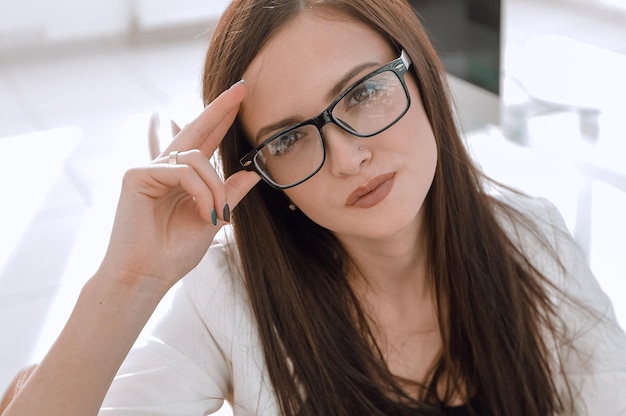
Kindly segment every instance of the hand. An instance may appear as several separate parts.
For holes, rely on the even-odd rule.
[[[164,292],[197,265],[221,226],[228,220],[229,213],[260,179],[255,172],[238,171],[223,182],[208,161],[236,117],[245,93],[245,84],[238,83],[223,93],[177,135],[168,148],[148,166],[129,170],[125,175],[109,247],[101,268],[131,287],[149,285]],[[179,151],[176,156],[176,164],[170,164],[171,151]]]

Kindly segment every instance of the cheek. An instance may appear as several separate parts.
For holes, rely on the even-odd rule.
[[[324,218],[324,207],[328,207],[328,203],[324,200],[324,196],[328,194],[328,183],[322,183],[320,174],[295,187],[284,191],[287,196],[307,217],[318,223]]]
[[[436,164],[438,156],[438,152],[437,145],[433,130],[420,100],[414,100],[407,115],[408,130],[412,135],[412,140],[409,141],[410,148],[405,150],[415,159],[415,163],[423,165],[423,170],[430,171]]]
[[[409,110],[403,119],[398,122],[397,129],[390,129],[387,138],[382,143],[387,153],[392,155],[398,162],[408,166],[412,172],[418,171],[427,174],[433,170],[437,160],[438,150],[434,134],[429,121],[419,100],[414,100]]]
[[[395,141],[393,149],[389,149],[400,166],[406,169],[403,182],[402,191],[406,193],[407,199],[403,200],[407,203],[406,209],[412,211],[419,208],[428,193],[433,182],[438,162],[438,146],[430,124],[420,105],[412,106],[402,130],[403,134],[402,139]]]
[[[431,181],[435,171],[438,159],[438,150],[436,141],[433,133],[431,129],[427,127],[418,138],[418,144],[415,155],[417,167],[422,174],[425,180]]]

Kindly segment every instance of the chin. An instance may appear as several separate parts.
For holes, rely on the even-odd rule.
[[[367,240],[378,240],[382,241],[391,239],[400,238],[408,234],[414,234],[417,229],[417,215],[398,215],[391,213],[383,218],[379,216],[371,219],[356,222],[347,227],[347,223],[340,224],[336,227],[337,231],[333,231],[336,235]]]

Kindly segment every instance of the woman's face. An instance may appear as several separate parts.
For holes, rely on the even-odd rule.
[[[404,77],[411,96],[411,106],[402,119],[385,131],[370,138],[359,138],[330,123],[322,127],[326,148],[326,160],[320,171],[303,183],[284,191],[305,215],[342,239],[356,238],[377,239],[389,237],[410,229],[418,231],[421,208],[433,179],[437,157],[435,139],[421,103],[419,92],[412,76],[407,72]],[[321,113],[337,95],[362,77],[395,59],[399,55],[382,36],[359,22],[341,18],[330,19],[310,10],[301,14],[273,36],[251,63],[244,75],[247,82],[247,92],[240,117],[247,135],[255,146],[275,133]]]

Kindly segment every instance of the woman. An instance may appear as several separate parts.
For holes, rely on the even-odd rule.
[[[613,393],[626,384],[625,336],[615,322],[610,303],[586,268],[554,207],[494,185],[473,166],[456,131],[444,81],[445,74],[410,6],[399,0],[234,0],[219,22],[207,54],[204,81],[205,111],[184,129],[153,165],[131,170],[125,178],[110,246],[99,270],[86,285],[62,335],[3,414],[207,414],[229,399],[238,414],[335,415],[482,415],[619,414],[626,411],[626,401]],[[167,291],[189,273],[174,293],[173,302],[146,339],[125,357],[145,323]],[[218,145],[226,179],[225,183],[206,161]],[[230,220],[233,208],[233,230],[215,237],[219,227]]]

